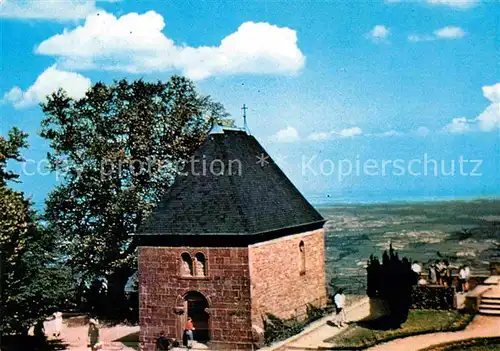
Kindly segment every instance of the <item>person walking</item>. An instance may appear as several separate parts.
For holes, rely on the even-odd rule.
[[[88,336],[88,340],[87,344],[89,351],[95,351],[100,350],[102,346],[100,342],[99,341],[99,332],[98,321],[95,319],[91,318],[89,321]]]
[[[63,314],[60,312],[56,312],[53,314],[54,318],[55,330],[53,334],[54,337],[59,337],[61,334],[62,330],[63,318],[62,319]]]
[[[336,314],[334,324],[338,327],[343,327],[346,322],[346,318],[344,309],[345,303],[345,296],[342,288],[337,291],[334,297],[334,301],[336,306]]]
[[[190,317],[188,317],[186,324],[184,334],[185,332],[185,340],[186,338],[185,346],[189,349],[191,349],[193,347],[194,335],[193,333],[195,329],[193,323],[192,318]]]

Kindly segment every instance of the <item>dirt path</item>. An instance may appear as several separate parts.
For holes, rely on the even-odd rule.
[[[367,349],[367,351],[416,351],[433,345],[472,338],[485,337],[500,336],[500,317],[477,315],[474,319],[463,331],[453,332],[446,332],[427,334],[399,339],[389,342],[377,345],[377,346]]]
[[[113,327],[101,327],[100,332],[100,340],[104,343],[103,351],[133,351],[138,349],[126,345],[118,341],[117,340],[131,334],[139,332],[139,326],[132,326],[118,325]],[[83,326],[67,327],[64,323],[60,338],[64,344],[68,344],[67,351],[87,351],[87,338],[88,326]],[[55,328],[53,320],[45,323],[45,331],[47,336],[51,338]]]

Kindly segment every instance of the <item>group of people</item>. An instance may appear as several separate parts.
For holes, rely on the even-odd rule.
[[[425,285],[430,284],[434,285],[453,286],[453,269],[458,269],[458,274],[459,284],[457,287],[457,291],[462,292],[468,292],[468,284],[471,274],[470,267],[465,264],[458,267],[450,265],[449,260],[436,260],[435,262],[430,264],[428,268],[428,279],[426,279],[422,273],[423,268],[419,261],[415,261],[411,267],[412,271],[417,275],[418,283],[420,285]]]
[[[183,345],[187,347],[187,349],[191,349],[193,347],[194,337],[194,332],[195,328],[191,317],[188,317],[184,330],[183,337]],[[175,339],[170,339],[166,336],[164,331],[161,331],[159,336],[156,341],[156,346],[158,351],[162,351],[169,350],[174,347],[176,343]]]
[[[98,320],[90,317],[89,322],[87,345],[89,351],[96,351],[102,349],[102,344],[99,340],[99,325]],[[60,338],[62,334],[63,320],[63,313],[59,312],[53,313],[54,325],[53,337]],[[38,323],[37,326],[43,328],[43,324]],[[44,333],[43,330],[38,333]]]

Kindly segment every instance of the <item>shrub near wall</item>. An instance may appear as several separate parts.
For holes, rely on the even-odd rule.
[[[433,286],[414,286],[412,290],[412,309],[427,309],[450,310],[455,308],[454,300],[455,292],[455,287]]]

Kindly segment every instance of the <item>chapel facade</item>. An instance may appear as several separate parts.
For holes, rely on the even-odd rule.
[[[161,331],[165,331],[167,337],[181,340],[187,317],[192,317],[195,328],[194,337],[196,341],[207,343],[211,349],[254,350],[263,330],[263,320],[268,312],[282,318],[304,313],[307,304],[322,305],[326,304],[325,272],[324,219],[306,200],[269,156],[255,138],[244,131],[233,128],[219,128],[208,136],[206,141],[195,154],[185,173],[178,176],[138,235],[139,245],[140,350],[155,351],[155,341]]]

